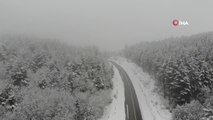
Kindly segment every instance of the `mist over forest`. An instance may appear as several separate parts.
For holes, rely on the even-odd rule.
[[[212,8],[212,0],[199,1],[189,0],[181,0],[177,1],[171,0],[135,0],[131,1],[125,0],[110,0],[104,1],[96,0],[86,1],[64,0],[60,1],[56,0],[38,0],[34,1],[24,0],[16,0],[10,1],[0,0],[0,10],[1,18],[0,25],[0,35],[9,34],[14,35],[24,35],[45,38],[56,39],[72,45],[82,46],[93,45],[97,46],[101,49],[109,51],[121,50],[126,45],[131,45],[136,44],[142,41],[154,41],[161,40],[172,37],[179,37],[185,35],[190,35],[209,31],[213,30],[212,22],[213,18],[211,14]],[[177,19],[189,22],[189,26],[174,27],[172,24],[172,19]]]

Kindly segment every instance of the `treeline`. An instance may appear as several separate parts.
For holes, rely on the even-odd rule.
[[[143,42],[139,44],[129,47],[125,47],[124,52],[125,56],[143,68],[144,71],[154,76],[165,98],[167,98],[171,107],[173,110],[173,120],[198,120],[210,118],[210,116],[213,116],[213,70],[213,32],[208,32],[210,33],[205,33],[189,36],[188,37],[172,38],[165,40],[153,42]]]
[[[7,36],[1,38],[0,43],[0,119],[3,120],[95,120],[102,116],[104,107],[112,101],[110,96],[112,87],[111,77],[112,79],[113,73],[112,68],[105,59],[105,57],[96,47],[78,48],[66,45],[57,41],[34,38],[19,36],[15,36],[11,37]]]

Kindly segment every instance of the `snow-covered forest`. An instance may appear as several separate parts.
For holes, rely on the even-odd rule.
[[[97,48],[93,47],[78,48],[61,43],[56,41],[36,38],[19,36],[3,36],[0,41],[0,119],[3,120],[86,120],[94,120],[101,117],[105,106],[111,103],[111,91],[113,87],[111,80],[113,75],[113,69],[106,60],[105,57]]]
[[[124,55],[135,63],[139,66],[146,72],[153,76],[155,79],[158,87],[162,93],[164,97],[169,101],[169,108],[172,113],[174,120],[207,120],[213,117],[213,32],[209,32],[207,33],[203,33],[190,36],[186,36],[177,38],[172,38],[164,40],[152,42],[143,42],[139,44],[131,46],[126,46],[124,50]]]

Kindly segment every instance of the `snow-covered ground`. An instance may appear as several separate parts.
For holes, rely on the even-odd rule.
[[[116,69],[118,68],[113,67],[114,73],[114,78],[112,79],[113,83],[113,86],[114,88],[112,92],[112,98],[113,100],[111,104],[105,108],[104,113],[104,115],[98,120],[125,120],[125,113],[124,102],[125,100],[124,95],[124,85],[119,73],[120,72]]]
[[[167,101],[156,92],[155,82],[147,73],[143,72],[143,70],[135,64],[129,61],[124,58],[119,58],[115,59],[115,61],[124,68],[127,73],[132,81],[134,87],[139,101],[140,107],[142,114],[143,120],[171,120],[171,114],[168,109],[167,110],[164,103]],[[123,119],[118,119],[121,120]]]

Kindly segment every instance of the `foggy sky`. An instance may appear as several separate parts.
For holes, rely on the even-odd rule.
[[[62,40],[74,45],[95,45],[105,50],[117,50],[122,48],[126,45],[136,44],[141,41],[150,41],[185,35],[189,35],[202,32],[213,31],[213,1],[211,0],[0,0],[0,34],[23,34],[57,39]],[[171,21],[176,18],[182,20],[186,20],[189,22],[189,26],[182,26],[176,27],[172,26]]]

